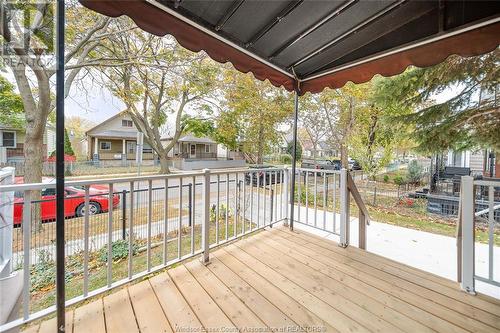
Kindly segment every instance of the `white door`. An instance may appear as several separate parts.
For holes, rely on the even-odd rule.
[[[196,146],[195,144],[191,144],[190,147],[190,158],[195,158],[196,156]]]

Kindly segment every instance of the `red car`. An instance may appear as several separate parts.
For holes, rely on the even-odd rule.
[[[67,218],[84,216],[85,212],[85,190],[81,188],[67,186],[65,189],[65,217]],[[89,192],[90,196],[89,201],[89,215],[93,215],[108,211],[108,186],[98,185],[91,185]],[[36,202],[32,202],[32,206],[36,205],[40,205],[42,222],[54,221],[56,217],[56,192],[55,188],[48,188],[41,191],[41,200]],[[22,192],[16,192],[14,202],[14,226],[20,226],[22,221],[24,201],[24,197]],[[119,194],[113,194],[113,209],[119,205],[120,199]],[[15,184],[23,184],[23,177],[16,177]],[[43,183],[52,183],[56,181],[52,178],[44,178]]]

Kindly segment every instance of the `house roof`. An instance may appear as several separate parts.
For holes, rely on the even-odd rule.
[[[203,50],[213,59],[221,63],[230,62],[241,72],[252,72],[256,78],[263,80],[267,79],[276,86],[282,86],[291,91],[297,89],[301,93],[322,91],[325,87],[339,88],[349,81],[360,83],[368,81],[376,74],[387,76],[400,73],[410,66],[427,67],[441,62],[450,55],[473,56],[494,50],[500,44],[500,1],[480,1],[360,0],[339,0],[321,1],[315,0],[233,1],[155,0],[120,1],[116,0],[79,0],[83,5],[108,16],[117,17],[123,15],[131,17],[140,28],[160,36],[171,33],[183,47],[195,52]]]
[[[92,133],[92,136],[95,137],[118,138],[127,139],[137,139],[137,137],[136,132],[132,132],[115,130],[100,130],[102,131],[97,131]]]
[[[100,127],[105,124],[108,123],[113,120],[124,115],[127,111],[128,110],[124,110],[96,125],[90,129],[85,132],[86,135]],[[94,134],[94,133],[91,135],[96,136],[99,134]],[[127,134],[129,134],[128,132]]]

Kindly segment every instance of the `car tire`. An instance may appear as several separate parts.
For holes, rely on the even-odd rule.
[[[89,215],[95,215],[100,213],[101,211],[101,206],[99,203],[92,201],[90,201],[89,204]],[[77,217],[81,217],[84,216],[85,212],[85,204],[83,203],[76,208],[75,214]]]

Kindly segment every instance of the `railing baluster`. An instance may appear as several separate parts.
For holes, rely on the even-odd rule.
[[[132,280],[133,272],[133,255],[134,231],[133,227],[134,213],[134,181],[131,181],[130,184],[130,202],[129,219],[128,238],[129,236],[128,261],[128,278]]]
[[[220,206],[220,176],[221,175],[217,174],[217,194],[216,213],[216,243],[219,244],[219,224]]]
[[[253,178],[254,176],[253,172],[251,172],[249,173],[250,177],[250,190],[251,194],[250,201],[250,231],[254,230],[253,229],[253,219],[254,193]]]
[[[488,188],[489,214],[488,212],[488,244],[489,272],[488,277],[490,281],[493,281],[494,270],[494,230],[495,224],[494,215],[495,211],[494,206],[494,188],[491,184]]]
[[[166,265],[168,261],[168,199],[168,185],[169,181],[168,178],[165,178],[165,188],[164,215],[164,230],[163,241],[164,245],[163,252],[163,264]]]
[[[182,230],[182,196],[183,190],[182,192],[183,183],[183,179],[181,176],[179,179],[179,209],[178,228],[177,246],[178,244],[178,258],[181,258],[181,254]]]
[[[32,206],[31,195],[31,191],[27,191],[24,193],[23,214],[23,219],[22,223],[23,233],[23,257],[24,255],[23,262],[24,275],[23,278],[23,317],[25,321],[29,318],[30,310],[30,293],[31,285],[30,281],[31,253],[31,210]]]
[[[209,169],[204,169],[204,178],[203,187],[204,185],[203,194],[203,208],[202,231],[202,251],[203,249],[202,261],[204,264],[208,264],[209,260],[210,240],[209,242],[210,229],[209,231],[210,225],[210,192],[211,178]]]
[[[274,174],[275,178],[274,179],[274,216],[274,220],[278,220],[278,196],[277,192],[278,174],[281,172],[279,171],[275,171]]]
[[[326,230],[326,222],[327,202],[327,198],[328,194],[327,192],[328,186],[327,188],[328,181],[328,177],[329,175],[325,172],[324,171],[323,178],[323,229]]]
[[[305,180],[306,178],[305,185],[306,196],[306,200],[305,207],[306,205],[306,210],[305,214],[306,224],[309,225],[309,218],[308,220],[309,212],[309,175],[309,171],[307,171],[306,173]]]
[[[247,173],[243,172],[243,179],[242,183],[243,187],[243,213],[242,217],[243,221],[242,226],[242,234],[245,234],[246,230],[246,174]]]
[[[267,183],[267,171],[264,171],[263,174],[264,175],[263,178],[263,226],[266,226],[266,209],[267,211],[266,202],[268,201],[266,197]]]
[[[280,174],[280,210],[279,208],[280,214],[280,219],[283,219],[283,207],[284,209],[283,203],[283,199],[284,177],[284,172],[286,171],[281,170],[279,174]]]
[[[107,271],[107,282],[108,288],[111,287],[112,281],[112,267],[113,257],[112,248],[113,242],[112,238],[113,234],[113,194],[114,196],[113,189],[113,183],[110,183],[108,193],[108,235],[107,239],[108,245]]]
[[[235,176],[235,206],[234,223],[233,232],[235,238],[237,235],[238,220],[239,212],[239,199],[240,195],[239,190],[239,182],[238,173],[236,173]]]
[[[315,172],[314,175],[314,225],[316,228],[317,224],[317,194],[318,190],[317,183],[317,172]]]
[[[301,204],[302,195],[301,197],[302,191],[302,184],[301,186],[302,178],[301,180],[302,176],[301,173],[303,172],[299,169],[298,171],[297,169],[298,174],[297,181],[298,181],[297,188],[298,193],[297,206],[297,222],[301,223],[300,222],[301,220],[300,218],[301,214],[301,210],[302,202]],[[292,196],[295,196],[295,193],[292,193]]]
[[[152,180],[148,180],[148,199],[147,226],[147,272],[151,271],[151,238],[152,218],[152,205],[153,207],[152,198]]]
[[[225,200],[226,204],[225,213],[225,241],[229,240],[228,239],[229,231],[228,229],[229,225],[229,173],[227,173],[226,176],[226,196]]]
[[[191,211],[191,231],[190,229],[191,235],[191,254],[194,254],[195,250],[195,241],[194,243],[195,235],[195,223],[196,225],[195,219],[196,193],[196,178],[194,175],[192,178],[192,184]]]
[[[89,198],[90,186],[85,186],[84,209],[84,248],[83,279],[83,294],[86,298],[88,294],[88,273],[89,251]]]
[[[336,226],[336,220],[337,212],[336,214],[337,203],[336,199],[337,185],[337,180],[338,178],[336,174],[334,174],[333,177],[333,218],[333,230],[335,234],[337,229]]]
[[[461,176],[461,195],[460,199],[462,226],[462,270],[461,285],[462,289],[471,294],[475,294],[475,270],[474,221],[475,192],[474,185],[474,180],[472,176]]]
[[[260,193],[260,176],[258,172],[256,172],[257,182],[257,228],[260,228]]]

